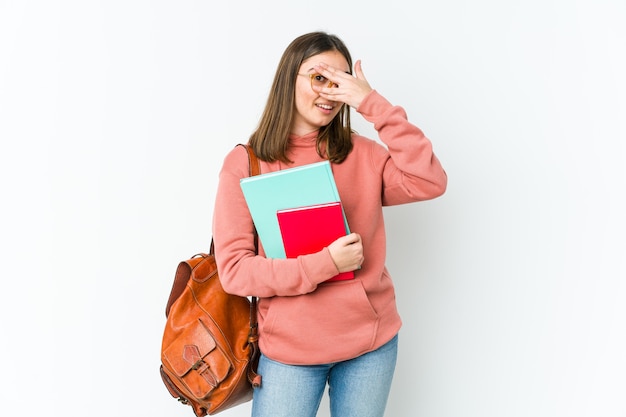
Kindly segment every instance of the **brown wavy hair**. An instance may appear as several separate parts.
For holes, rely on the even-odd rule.
[[[287,163],[291,162],[287,156],[288,140],[295,110],[295,87],[297,74],[303,62],[314,55],[330,51],[337,51],[343,55],[347,61],[352,75],[352,58],[347,48],[341,39],[334,35],[323,32],[312,32],[298,37],[291,42],[284,52],[278,65],[264,111],[261,117],[257,128],[252,134],[249,140],[250,145],[260,159],[268,162],[279,161]],[[316,145],[318,154],[323,158],[335,163],[340,163],[347,157],[353,146],[351,138],[352,131],[350,123],[350,108],[347,104],[343,104],[339,112],[328,125],[322,127],[318,134]]]

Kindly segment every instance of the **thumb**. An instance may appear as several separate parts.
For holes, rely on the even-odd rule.
[[[360,59],[356,61],[355,66],[355,74],[357,79],[366,79],[362,70],[362,64]]]

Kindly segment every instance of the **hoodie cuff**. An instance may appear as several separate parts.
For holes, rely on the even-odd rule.
[[[339,272],[330,255],[328,248],[327,247],[317,253],[299,257],[299,260],[306,276],[312,284],[319,284],[339,274]]]

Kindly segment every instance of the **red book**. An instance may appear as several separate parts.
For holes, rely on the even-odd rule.
[[[287,258],[295,258],[300,255],[304,255],[318,252],[339,238],[347,234],[346,226],[342,207],[340,201],[331,203],[321,204],[281,210],[277,210],[277,217],[283,241],[285,252]],[[340,273],[327,281],[349,280],[354,278],[354,271]]]

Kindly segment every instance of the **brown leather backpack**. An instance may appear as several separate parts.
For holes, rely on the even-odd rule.
[[[256,297],[248,298],[225,293],[220,283],[215,259],[213,241],[208,254],[202,253],[179,263],[166,309],[166,323],[162,340],[160,373],[164,383],[171,395],[184,404],[190,405],[197,417],[215,414],[251,400],[253,388],[261,385],[261,376],[256,373],[258,358],[258,337],[256,311]],[[249,155],[251,176],[259,173],[258,159],[246,145]]]

